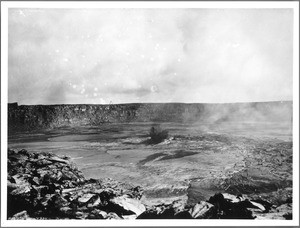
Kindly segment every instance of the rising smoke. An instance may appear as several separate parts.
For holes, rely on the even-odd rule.
[[[8,78],[9,102],[17,101],[21,104],[83,103],[87,104],[98,103],[165,102],[210,103],[285,100],[292,100],[292,10],[286,9],[86,9],[9,9],[9,73]],[[62,96],[56,96],[56,91]]]

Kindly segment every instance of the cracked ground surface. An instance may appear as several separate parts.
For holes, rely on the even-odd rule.
[[[50,152],[71,157],[87,178],[104,178],[109,177],[120,181],[142,186],[145,190],[145,194],[148,203],[153,201],[153,203],[171,201],[177,198],[182,198],[193,204],[195,200],[204,199],[217,191],[222,192],[229,192],[235,194],[261,194],[292,186],[293,149],[291,137],[290,127],[284,124],[260,123],[233,123],[221,125],[161,123],[162,128],[169,130],[169,138],[158,144],[151,144],[147,143],[149,139],[148,133],[152,123],[130,123],[128,124],[113,124],[96,127],[64,128],[53,130],[25,132],[15,132],[9,136],[9,147],[37,151]]]

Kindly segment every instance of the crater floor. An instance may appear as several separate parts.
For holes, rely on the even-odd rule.
[[[230,192],[236,194],[251,194],[271,192],[278,189],[292,186],[292,141],[291,128],[288,124],[260,123],[241,123],[207,124],[199,123],[195,124],[161,123],[161,128],[169,131],[169,138],[158,144],[149,144],[149,131],[152,123],[125,123],[120,124],[104,124],[98,127],[62,128],[50,130],[11,133],[8,138],[8,147],[12,149],[25,149],[35,152],[42,151],[69,156],[77,165],[87,178],[112,178],[116,180],[142,186],[144,189],[148,204],[171,201],[177,198],[182,198],[193,204],[196,200],[203,199],[217,192]]]

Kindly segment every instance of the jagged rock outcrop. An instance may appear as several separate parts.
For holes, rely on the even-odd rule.
[[[138,216],[146,209],[139,201],[141,194],[141,189],[138,187],[133,188],[131,186],[119,183],[110,179],[100,180],[96,180],[92,179],[86,180],[82,174],[70,160],[66,157],[59,157],[53,154],[47,153],[30,153],[25,150],[18,151],[8,150],[8,216],[15,219],[28,217],[55,218],[97,219],[122,218],[122,216],[134,215]]]
[[[143,191],[141,187],[134,187],[128,184],[120,183],[109,178],[101,180],[91,179],[87,180],[71,161],[68,157],[62,157],[49,153],[31,153],[23,149],[18,152],[8,149],[8,205],[7,210],[8,218],[13,220],[36,219],[292,219],[292,210],[291,189],[287,188],[269,194],[254,195],[241,195],[237,196],[226,193],[218,193],[211,197],[206,201],[203,200],[193,205],[188,205],[185,201],[177,200],[168,204],[162,204],[151,206],[146,206],[142,203]],[[280,193],[284,199],[280,200]]]

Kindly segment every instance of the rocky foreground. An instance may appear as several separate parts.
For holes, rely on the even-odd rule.
[[[288,187],[267,193],[240,195],[236,196],[228,193],[217,193],[207,199],[191,205],[181,200],[175,201],[169,204],[162,204],[149,206],[145,204],[145,200],[141,200],[143,196],[143,191],[141,187],[117,182],[111,179],[86,179],[83,175],[70,160],[68,157],[62,157],[49,153],[31,153],[25,150],[16,151],[8,149],[8,204],[7,209],[8,219],[292,219],[292,189]]]

